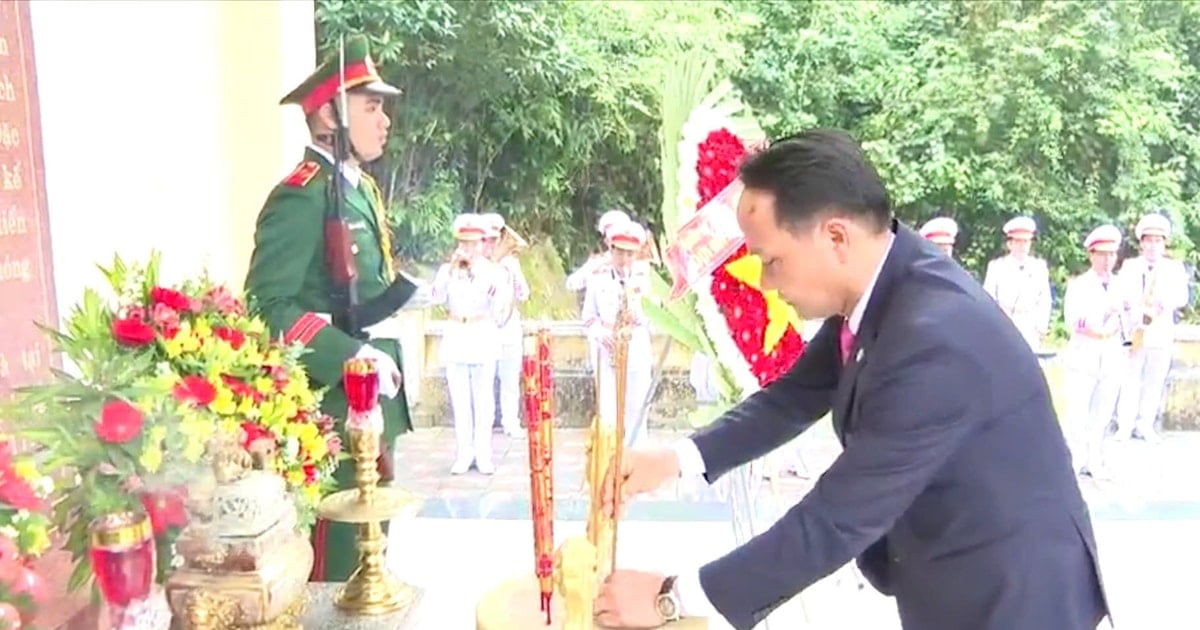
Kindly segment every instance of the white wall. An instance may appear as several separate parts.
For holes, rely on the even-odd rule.
[[[110,261],[114,252],[129,260],[143,260],[155,249],[163,252],[163,279],[171,283],[207,270],[215,277],[240,288],[250,250],[254,218],[268,189],[297,162],[306,139],[300,115],[277,106],[278,98],[312,71],[314,54],[312,1],[117,1],[37,0],[31,6],[56,291],[60,314],[65,315],[87,287],[102,283],[94,264]]]

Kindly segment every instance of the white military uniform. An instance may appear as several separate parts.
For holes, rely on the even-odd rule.
[[[1031,347],[1036,350],[1040,349],[1042,336],[1047,332],[1051,310],[1051,298],[1048,268],[1044,261],[1031,255],[1019,260],[1010,254],[989,262],[983,284],[984,288],[1010,318]],[[1003,230],[1008,238],[1032,238],[1036,231],[1036,224],[1029,217],[1018,217],[1007,222]]]
[[[1188,274],[1180,261],[1162,257],[1152,263],[1142,255],[1125,261],[1118,276],[1132,309],[1131,326],[1143,328],[1143,345],[1131,353],[1127,372],[1121,385],[1117,414],[1118,428],[1117,437],[1123,439],[1136,433],[1144,438],[1152,440],[1158,438],[1154,426],[1160,411],[1173,356],[1175,331],[1175,313],[1189,303]],[[1163,215],[1151,214],[1142,218],[1134,230],[1138,239],[1148,235],[1170,237],[1170,223]],[[1143,325],[1144,315],[1152,317],[1151,324]]]
[[[631,264],[627,272],[623,272],[610,265],[594,272],[587,280],[583,310],[583,317],[589,340],[597,350],[597,363],[599,371],[599,395],[600,419],[604,426],[616,427],[616,385],[613,358],[604,346],[603,340],[611,338],[622,300],[622,294],[626,295],[633,323],[630,329],[624,409],[624,422],[627,445],[632,445],[645,435],[645,410],[652,378],[652,357],[650,328],[641,306],[642,298],[650,295],[650,278],[644,265]],[[609,240],[613,247],[640,250],[645,241],[645,230],[634,223],[630,222],[625,225],[611,228]]]
[[[568,290],[575,292],[585,290],[587,279],[601,268],[610,264],[611,261],[607,250],[602,253],[593,255],[578,268],[568,276],[565,283]],[[604,213],[597,222],[597,229],[603,241],[607,244],[608,240],[608,231],[613,225],[629,223],[631,219],[625,212],[618,210],[611,210]]]
[[[1130,313],[1125,303],[1124,292],[1110,268],[1098,273],[1094,267],[1068,281],[1064,302],[1064,319],[1071,336],[1064,354],[1064,387],[1067,404],[1066,435],[1076,470],[1083,474],[1100,476],[1104,470],[1102,445],[1115,409],[1121,381],[1125,373],[1128,355],[1127,334]],[[1089,252],[1115,252],[1120,248],[1121,234],[1115,226],[1105,225],[1091,231],[1084,243]]]
[[[473,463],[482,474],[494,473],[491,444],[491,429],[495,416],[495,375],[501,347],[496,317],[503,308],[503,284],[505,280],[497,265],[476,254],[467,270],[447,263],[441,266],[434,279],[432,293],[435,300],[447,306],[448,318],[440,343],[440,358],[444,366],[455,429],[457,452],[451,474],[463,474]],[[476,215],[460,215],[455,222],[455,237],[469,248],[482,238],[485,229]]]
[[[505,433],[512,438],[522,436],[519,415],[519,405],[521,398],[521,374],[523,354],[523,333],[522,320],[517,304],[527,301],[530,295],[530,289],[521,269],[519,262],[514,256],[509,255],[497,262],[503,279],[503,299],[510,300],[513,305],[510,319],[499,322],[500,351],[497,366],[501,423]],[[505,226],[503,218],[496,214],[483,215],[489,222],[489,237],[498,238]]]

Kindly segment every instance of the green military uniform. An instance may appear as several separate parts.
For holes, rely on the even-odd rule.
[[[321,410],[340,421],[346,417],[347,403],[341,381],[343,366],[366,342],[389,355],[400,366],[399,344],[394,339],[370,339],[360,330],[348,330],[345,290],[335,284],[325,257],[325,222],[333,199],[330,193],[336,168],[326,156],[310,147],[302,163],[272,190],[259,216],[245,288],[273,333],[289,343],[300,343],[310,350],[301,359],[314,386],[327,388]],[[379,189],[367,174],[357,178],[343,175],[344,217],[352,235],[358,297],[363,307],[354,319],[360,327],[368,327],[401,308],[417,288],[404,278],[395,279],[391,266],[390,239]],[[343,76],[347,87],[392,94],[399,91],[381,82],[369,57],[365,40],[357,39],[346,43],[344,72],[339,69],[337,56],[323,64],[308,80],[285,98],[283,103],[298,103],[309,113],[332,99]],[[346,581],[356,565],[355,526],[320,521],[314,531],[316,557],[313,580]],[[403,387],[395,398],[379,398],[385,422],[383,437],[386,471],[390,471],[390,446],[398,435],[411,429]],[[353,487],[353,463],[347,459],[335,475],[340,489]]]

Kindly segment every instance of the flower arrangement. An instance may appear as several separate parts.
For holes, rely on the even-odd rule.
[[[43,602],[48,593],[43,579],[30,565],[30,561],[39,556],[50,547],[50,521],[46,513],[47,500],[53,489],[53,480],[40,474],[32,456],[17,455],[10,440],[0,435],[0,628],[19,628],[34,615],[36,606]]]
[[[791,367],[805,347],[799,332],[801,321],[776,292],[761,290],[762,261],[748,253],[735,221],[729,218],[736,203],[736,170],[749,151],[745,138],[762,135],[752,120],[737,115],[745,109],[724,82],[697,100],[698,89],[711,83],[711,67],[694,67],[701,62],[685,58],[676,77],[693,77],[694,85],[672,85],[670,78],[664,97],[663,162],[676,168],[673,174],[664,169],[664,190],[673,204],[663,203],[664,222],[673,240],[664,246],[676,285],[688,289],[688,295],[665,308],[646,308],[656,324],[678,340],[715,360],[723,408],[757,391]],[[720,409],[703,411],[693,423],[703,424]]]
[[[73,590],[91,580],[87,527],[94,518],[123,511],[144,511],[150,518],[159,549],[159,581],[165,579],[172,557],[171,544],[187,521],[187,487],[200,473],[209,443],[222,436],[234,436],[270,470],[282,475],[296,500],[304,527],[313,523],[316,503],[331,486],[341,447],[331,419],[319,413],[319,395],[313,392],[298,358],[302,349],[272,340],[263,321],[248,316],[244,302],[205,277],[173,287],[159,285],[159,256],[154,254],[147,265],[128,265],[119,258],[102,271],[116,297],[114,305],[90,288],[63,324],[62,331],[46,330],[76,374],[59,371],[52,383],[20,389],[6,416],[17,420],[20,434],[45,448],[50,465],[76,470],[78,480],[55,504],[55,522],[63,529],[77,565],[69,584]]]

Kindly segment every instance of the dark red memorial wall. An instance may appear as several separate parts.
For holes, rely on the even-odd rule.
[[[52,270],[51,246],[46,199],[37,88],[28,0],[0,0],[0,398],[6,398],[14,387],[46,381],[51,367],[59,363],[47,338],[38,329],[36,324],[58,325]],[[69,557],[62,552],[50,552],[36,564],[53,589],[52,598],[34,624],[40,628],[97,628],[94,614],[84,608],[85,596],[67,596],[65,586],[70,569]]]

